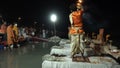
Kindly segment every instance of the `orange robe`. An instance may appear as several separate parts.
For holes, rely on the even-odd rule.
[[[70,16],[71,25],[73,26],[69,29],[69,34],[80,34],[84,32],[85,31],[81,28],[83,27],[82,18],[83,11],[81,10],[77,10],[79,11],[75,11],[70,14],[71,18]]]
[[[7,28],[7,43],[9,47],[11,44],[13,44],[14,33],[13,32],[12,26],[9,25]]]
[[[19,37],[18,27],[14,25],[13,27],[14,35],[14,42],[18,42],[18,35]]]
[[[76,11],[72,12],[72,16],[73,24],[71,24],[75,27],[82,27],[83,25],[82,21],[82,17],[83,11],[81,10]]]
[[[84,30],[83,29],[79,29],[79,26],[77,31],[76,28],[78,27],[73,28],[75,27],[71,27],[69,30],[69,34],[80,34],[84,32]]]
[[[5,34],[6,32],[6,28],[7,30],[6,24],[2,24],[0,29],[0,33]]]

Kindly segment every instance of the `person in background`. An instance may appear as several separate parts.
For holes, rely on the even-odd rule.
[[[2,37],[1,41],[6,48],[7,42],[7,35],[6,30],[7,32],[7,26],[5,20],[1,26],[0,31],[0,35],[1,33]]]
[[[21,45],[17,43],[20,41],[18,40],[19,34],[19,32],[18,25],[15,23],[13,27],[14,37],[14,42],[17,46],[18,47]]]
[[[110,37],[110,34],[107,34],[105,37],[105,42],[108,43],[109,43],[110,38],[109,40]]]
[[[13,25],[14,24],[10,23],[7,28],[7,41],[8,47],[12,49],[13,48],[14,36],[13,29]]]
[[[42,31],[43,38],[46,38],[46,32],[44,28]]]
[[[0,28],[0,33],[6,34],[6,28],[7,30],[6,22],[3,22],[3,23]]]

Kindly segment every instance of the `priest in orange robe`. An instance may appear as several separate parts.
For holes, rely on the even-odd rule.
[[[71,37],[71,44],[72,42],[71,49],[71,56],[73,57],[75,54],[80,53],[81,53],[82,57],[83,56],[84,48],[83,43],[82,45],[83,39],[82,38],[84,34],[83,25],[82,19],[83,9],[82,4],[82,0],[78,0],[80,1],[77,1],[76,6],[77,9],[71,12],[73,13],[70,13],[69,18],[70,19],[71,27],[69,29],[69,34]]]

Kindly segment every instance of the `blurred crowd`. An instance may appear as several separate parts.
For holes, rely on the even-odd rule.
[[[35,31],[36,31],[33,27],[27,28],[29,27],[18,27],[18,24],[16,23],[11,23],[7,24],[6,22],[2,22],[2,24],[0,26],[0,48],[3,49],[10,48],[11,49],[15,47],[17,48],[20,47],[23,42],[29,41],[29,39],[35,35]]]
[[[3,49],[9,48],[10,49],[17,48],[23,45],[24,43],[29,42],[40,41],[48,38],[54,36],[54,31],[48,28],[48,27],[46,28],[44,24],[38,23],[36,22],[29,26],[22,24],[20,23],[23,23],[18,21],[12,22],[7,21],[9,20],[5,20],[1,17],[3,16],[0,16],[0,50]],[[56,31],[56,35],[63,36],[66,34],[63,32]],[[21,20],[20,16],[18,19],[19,20]]]

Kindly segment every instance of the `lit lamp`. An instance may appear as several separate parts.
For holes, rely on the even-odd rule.
[[[21,20],[21,17],[18,17],[18,20]]]
[[[78,0],[79,3],[82,3],[84,1],[82,0]]]
[[[51,20],[54,24],[54,33],[56,37],[56,30],[55,23],[57,19],[57,18],[56,14],[52,14],[50,18]]]

